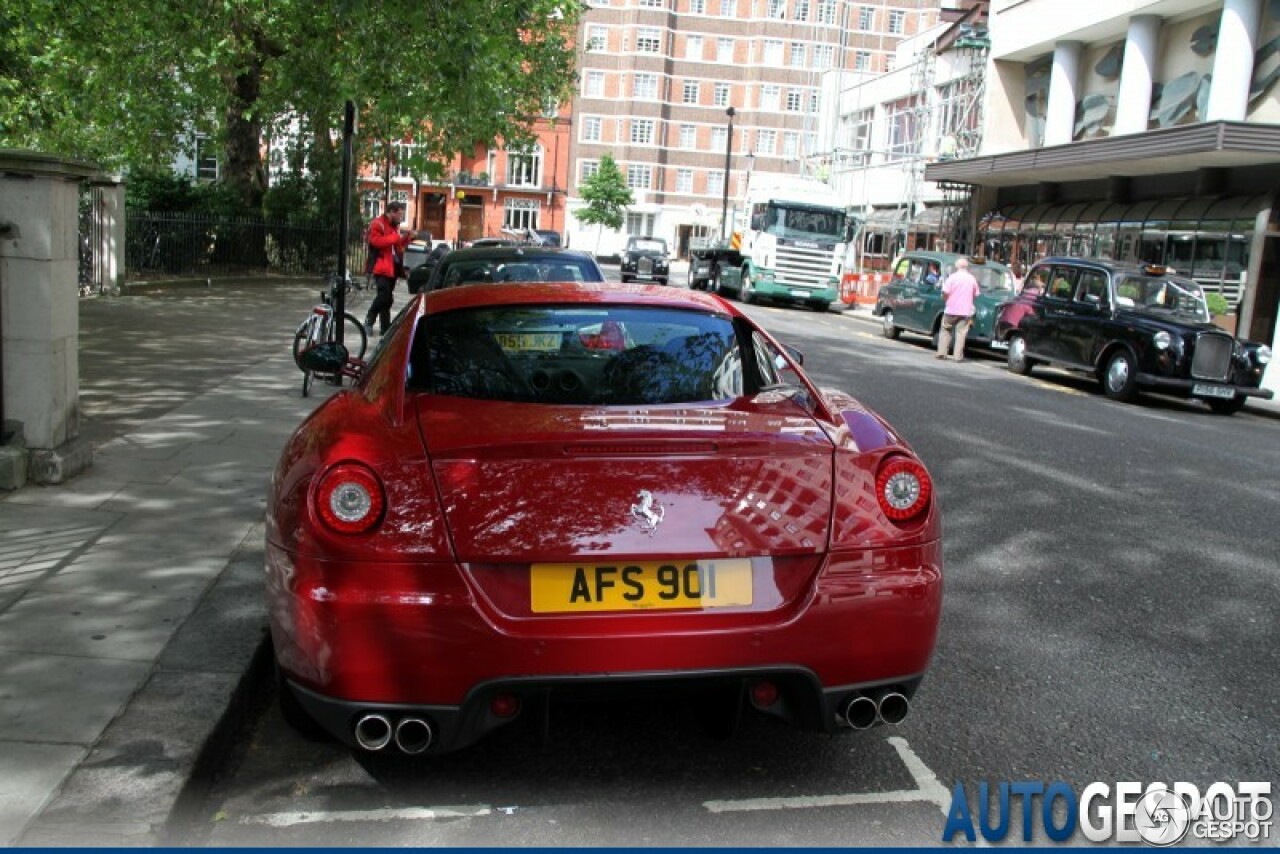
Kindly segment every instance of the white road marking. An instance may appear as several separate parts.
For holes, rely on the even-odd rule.
[[[306,824],[344,822],[375,822],[408,820],[412,821],[452,819],[487,816],[492,814],[492,809],[486,805],[465,805],[409,808],[388,808],[368,810],[291,812],[265,814],[245,817],[240,822],[244,824],[259,824],[280,828]]]
[[[950,792],[941,785],[936,776],[912,750],[903,737],[889,737],[888,742],[896,751],[916,784],[916,789],[881,792],[851,793],[847,794],[705,801],[703,807],[713,813],[782,810],[894,803],[928,803],[937,805],[945,816],[950,803]]]

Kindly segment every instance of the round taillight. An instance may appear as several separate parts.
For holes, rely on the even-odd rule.
[[[932,490],[931,480],[923,465],[910,457],[891,457],[882,463],[876,481],[877,497],[882,511],[893,521],[902,522],[911,520],[922,514],[928,508]]]
[[[324,523],[334,531],[344,534],[356,534],[368,532],[379,523],[386,503],[384,490],[376,475],[364,465],[355,463],[344,463],[333,467],[320,478],[315,494],[316,511]]]

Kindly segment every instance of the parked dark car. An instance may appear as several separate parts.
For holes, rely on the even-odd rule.
[[[895,261],[891,281],[880,289],[872,314],[881,318],[884,337],[894,339],[904,330],[932,337],[936,349],[945,303],[940,284],[955,270],[955,262],[962,257],[969,257],[969,270],[979,282],[980,293],[975,301],[975,315],[965,343],[1003,350],[1004,342],[995,340],[993,333],[997,308],[1015,296],[1009,271],[1003,264],[953,253],[926,251],[908,251]]]
[[[1008,344],[1008,367],[1021,375],[1042,363],[1095,374],[1108,397],[1130,402],[1143,390],[1205,400],[1214,412],[1230,415],[1240,410],[1249,396],[1272,398],[1272,391],[1260,388],[1263,372],[1272,355],[1269,346],[1237,339],[1211,323],[1202,287],[1190,279],[1172,274],[1164,267],[1069,257],[1046,258],[1033,266],[1018,297],[1001,308],[996,327],[997,337]]]
[[[666,241],[660,238],[634,236],[629,239],[621,260],[621,281],[625,283],[634,281],[643,282],[653,281],[664,285],[668,283],[669,267],[669,259]]]
[[[406,248],[403,255],[403,263],[406,270],[411,271],[420,266],[428,260],[433,246],[432,236],[429,231],[418,231]]]
[[[409,269],[408,277],[408,289],[410,293],[417,293],[425,289],[436,267],[442,258],[450,252],[451,248],[448,243],[442,241],[435,244],[434,248],[429,252],[421,263]]]
[[[604,274],[592,257],[586,253],[549,247],[516,246],[461,249],[449,253],[436,265],[426,289],[432,291],[466,284],[520,282],[606,282]]]

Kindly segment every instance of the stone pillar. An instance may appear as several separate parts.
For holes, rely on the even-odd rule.
[[[1053,59],[1044,140],[1044,147],[1067,144],[1073,140],[1074,132],[1079,68],[1082,46],[1078,41],[1063,41],[1056,44]]]
[[[1113,135],[1119,135],[1144,132],[1148,129],[1154,76],[1157,61],[1158,39],[1162,18],[1154,15],[1141,15],[1130,18],[1119,87]]]
[[[1205,121],[1242,121],[1246,118],[1256,45],[1262,8],[1262,0],[1225,0],[1222,13],[1207,110]]]
[[[78,373],[78,206],[80,182],[97,174],[97,167],[24,151],[0,150],[0,223],[11,224],[6,237],[0,240],[0,337],[3,348],[3,397],[5,418],[22,423],[22,438],[30,452],[30,474],[37,482],[59,482],[87,465],[86,452],[74,443],[79,427]]]
[[[102,270],[103,282],[112,292],[119,293],[123,282],[125,271],[125,236],[126,214],[124,196],[124,184],[118,181],[114,181],[101,186],[101,208],[93,214],[100,219],[101,226],[100,233],[101,245],[98,249],[98,255],[102,260]]]

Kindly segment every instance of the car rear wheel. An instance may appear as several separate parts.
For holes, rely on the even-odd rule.
[[[1240,411],[1245,405],[1247,398],[1242,395],[1238,395],[1230,399],[1211,399],[1207,401],[1210,408],[1215,414],[1230,416]]]
[[[1027,356],[1025,340],[1022,335],[1012,335],[1009,340],[1009,347],[1007,355],[1007,367],[1012,372],[1024,376],[1029,374],[1035,362]]]
[[[1134,360],[1127,350],[1116,350],[1107,362],[1102,378],[1103,390],[1109,398],[1124,402],[1132,402],[1137,396],[1137,372]]]
[[[892,310],[885,309],[881,314],[882,328],[882,335],[888,339],[897,339],[901,330],[894,324],[894,314]]]

